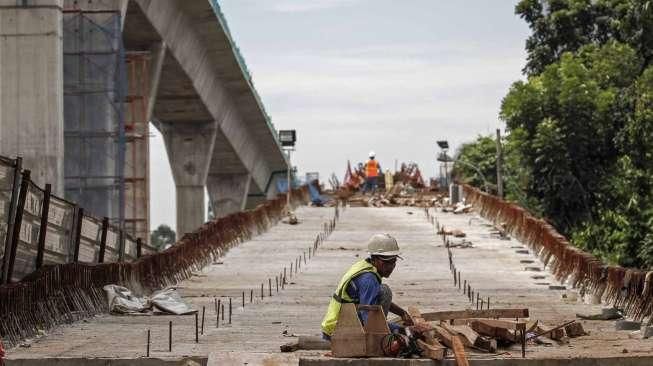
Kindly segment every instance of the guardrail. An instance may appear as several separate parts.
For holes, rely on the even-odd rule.
[[[573,286],[594,294],[617,307],[623,309],[626,314],[638,320],[653,315],[653,272],[604,264],[596,257],[575,247],[549,223],[533,216],[526,209],[488,194],[468,185],[464,185],[465,200],[479,210],[481,216],[496,223],[503,223],[513,236],[530,246],[541,258],[545,266],[550,264],[552,272],[557,280],[564,281],[569,280]]]

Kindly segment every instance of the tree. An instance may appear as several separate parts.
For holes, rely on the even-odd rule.
[[[151,234],[151,244],[159,250],[165,249],[166,247],[175,243],[176,237],[175,231],[172,230],[169,226],[165,224],[160,224]]]
[[[526,43],[528,58],[524,71],[528,79],[514,83],[502,101],[500,117],[505,122],[509,133],[505,140],[505,177],[506,197],[517,202],[553,223],[558,230],[572,239],[572,243],[588,250],[612,264],[652,268],[653,262],[653,139],[653,5],[651,0],[521,0],[515,10],[531,27],[532,33]],[[489,143],[480,139],[463,148],[461,154],[478,162],[493,161],[495,152],[489,150]],[[474,184],[472,172],[460,171]]]
[[[639,53],[644,59],[644,67],[648,66],[653,56],[653,5],[651,0],[522,0],[515,6],[515,12],[527,22],[532,31],[531,35],[526,41],[527,63],[523,71],[529,75],[540,75],[547,66],[560,60],[565,52],[576,52],[581,48],[589,44],[600,45],[615,41],[628,45]]]

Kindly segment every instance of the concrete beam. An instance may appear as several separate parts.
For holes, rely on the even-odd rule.
[[[149,91],[150,91],[147,107],[146,116],[148,121],[152,121],[153,112],[155,103],[158,93],[158,89],[160,82],[164,59],[165,57],[166,47],[163,42],[157,42],[151,46],[150,51],[150,81]]]
[[[12,157],[19,155],[23,157],[23,166],[32,171],[32,179],[43,188],[47,182],[52,184],[53,193],[63,197],[64,187],[64,135],[63,102],[63,41],[62,11],[63,0],[43,0],[36,2],[31,1],[24,7],[18,6],[16,1],[2,0],[0,6],[0,59],[0,154]]]
[[[207,181],[207,188],[213,213],[216,218],[224,217],[229,214],[241,211],[245,209],[247,202],[247,198],[250,188],[251,176],[247,173],[242,174],[209,174]]]
[[[211,23],[210,34],[201,33],[203,23],[216,22],[217,18],[207,18],[206,14],[213,13],[209,2],[189,2],[136,0],[144,13],[165,42],[170,52],[190,79],[197,94],[211,115],[213,120],[218,121],[222,133],[242,164],[251,175],[254,184],[263,189],[267,184],[273,171],[281,168],[276,166],[284,163],[283,156],[277,145],[274,153],[266,152],[271,147],[258,136],[263,130],[254,126],[252,121],[246,119],[237,102],[241,96],[231,93],[226,84],[229,78],[244,78],[243,71],[223,76],[225,62],[233,62],[234,55],[219,48],[226,40],[224,31],[219,26]],[[272,135],[268,129],[267,134]]]
[[[215,142],[215,136],[218,128],[216,123],[190,124],[159,122],[159,128],[163,136],[176,188],[177,237],[180,237],[195,230],[205,222],[205,211],[204,189],[209,169],[210,160]],[[156,196],[151,199],[162,199]]]

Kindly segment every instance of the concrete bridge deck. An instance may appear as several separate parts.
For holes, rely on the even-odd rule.
[[[365,255],[365,241],[373,233],[386,232],[396,235],[405,256],[387,282],[393,289],[396,302],[405,307],[416,304],[422,311],[462,309],[471,306],[464,295],[454,287],[449,269],[446,250],[420,208],[400,207],[396,208],[347,208],[330,238],[290,281],[290,285],[276,293],[275,277],[309,249],[322,224],[333,216],[333,208],[302,208],[297,211],[302,223],[295,226],[280,224],[264,234],[240,245],[218,261],[178,286],[184,297],[197,308],[207,307],[204,335],[200,335],[199,345],[194,342],[194,316],[103,316],[59,328],[25,347],[9,350],[10,360],[69,357],[74,358],[93,358],[134,359],[145,356],[146,329],[152,330],[152,357],[173,358],[182,356],[219,357],[227,365],[248,352],[254,359],[262,353],[279,353],[279,345],[291,341],[293,335],[316,335],[329,298],[339,277],[351,263]],[[436,216],[442,225],[463,230],[475,247],[466,249],[454,249],[456,264],[462,275],[484,298],[491,297],[491,307],[529,307],[533,318],[552,326],[573,319],[576,312],[599,312],[601,306],[562,302],[561,295],[566,291],[550,290],[544,283],[556,284],[546,272],[536,273],[524,270],[525,266],[541,266],[536,258],[516,253],[518,243],[514,240],[501,240],[490,235],[487,223],[473,214],[457,215],[437,212]],[[581,321],[590,335],[570,340],[570,344],[551,347],[528,345],[527,359],[568,359],[578,357],[631,357],[636,360],[653,355],[649,340],[628,339],[627,332],[614,332],[614,322]],[[234,311],[231,326],[226,319],[216,328],[213,303],[215,297],[225,300],[232,297]],[[521,357],[516,347],[498,355],[472,354],[473,359],[515,359]],[[296,364],[298,357],[321,357],[324,352],[306,351],[292,355],[290,364]],[[168,321],[173,321],[173,352],[167,352]],[[273,296],[268,296],[268,278],[272,278]],[[240,304],[243,291],[247,294],[245,308]],[[536,260],[532,265],[519,262],[528,258]],[[265,297],[260,300],[260,287],[264,283]],[[254,302],[249,304],[250,290],[254,291]],[[535,274],[546,277],[533,280]]]

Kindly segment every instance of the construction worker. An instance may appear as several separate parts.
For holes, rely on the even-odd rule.
[[[331,299],[325,316],[321,324],[324,339],[330,340],[334,332],[342,303],[351,303],[363,305],[381,305],[386,316],[390,312],[400,316],[404,321],[406,325],[412,325],[407,312],[392,302],[392,293],[389,287],[382,283],[382,278],[390,276],[394,270],[397,259],[401,259],[398,243],[395,238],[387,234],[375,234],[369,239],[368,244],[369,257],[353,264],[343,276],[336,290]],[[359,310],[358,315],[363,325],[367,320],[367,310]],[[393,323],[387,323],[392,332],[400,331],[402,327]]]
[[[377,180],[379,175],[382,170],[380,164],[375,159],[375,154],[373,150],[369,154],[369,160],[366,162],[365,167],[366,183],[363,189],[364,195],[367,191],[371,191],[373,195],[376,191],[377,185]]]

